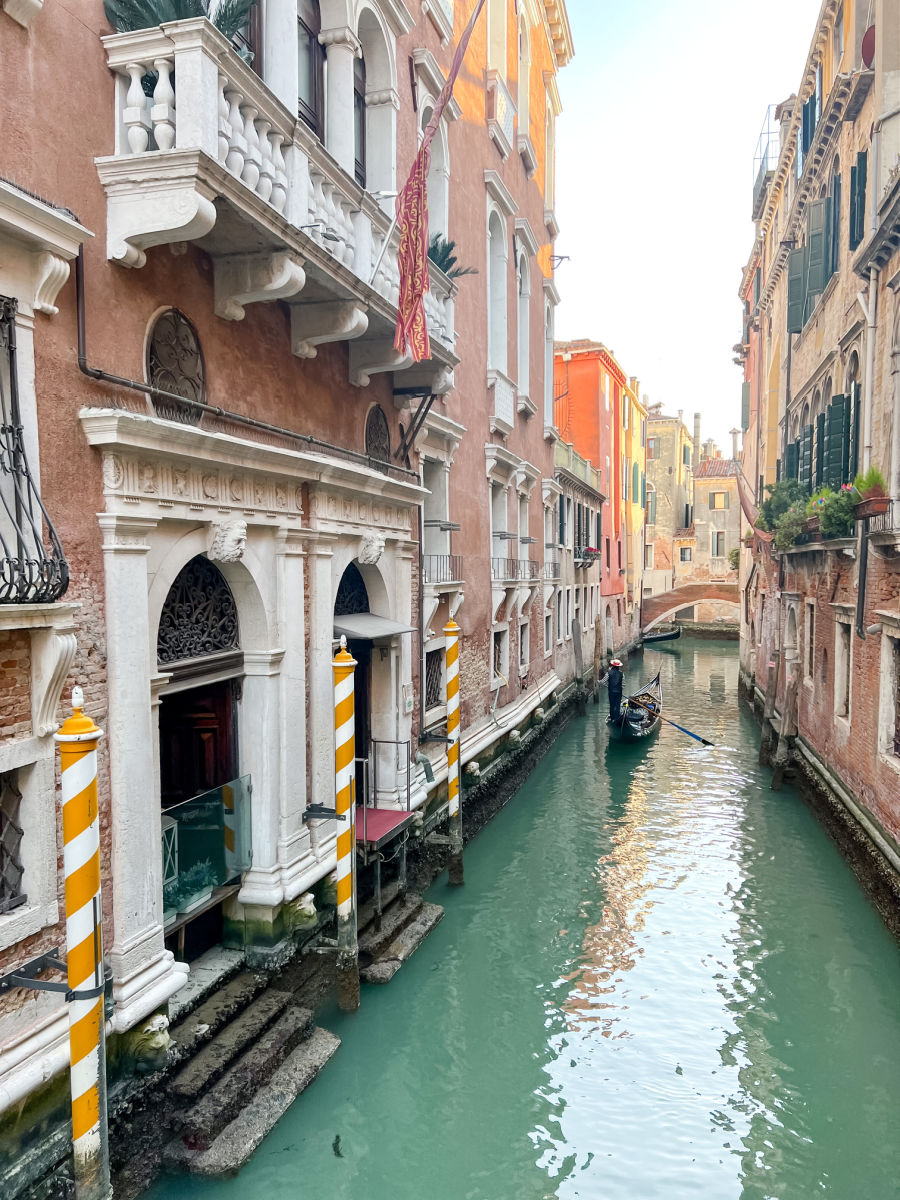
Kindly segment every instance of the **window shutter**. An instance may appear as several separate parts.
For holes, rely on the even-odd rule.
[[[826,417],[825,413],[819,413],[816,419],[816,444],[815,467],[815,489],[819,490],[824,486],[826,457],[825,452],[825,443]]]
[[[726,491],[723,495],[723,499],[724,501],[723,506],[725,510],[729,510],[729,493]]]
[[[842,394],[837,394],[833,399],[828,409],[826,418],[825,463],[825,484],[834,490],[839,490],[844,479],[843,463],[844,411],[847,398]]]
[[[714,494],[711,490],[708,494],[708,506],[711,511],[715,508],[714,498]]]
[[[851,169],[851,196],[850,249],[856,249],[863,239],[865,231],[867,165],[867,152],[863,151],[857,154],[857,162],[855,168]]]
[[[826,240],[826,221],[827,209],[825,200],[812,201],[807,208],[807,246],[808,250],[807,291],[810,296],[817,295],[823,291],[825,282]]]
[[[801,485],[812,491],[813,467],[812,455],[813,445],[813,427],[811,423],[803,427],[799,441],[799,460],[798,477]]]
[[[800,248],[790,252],[788,260],[788,294],[787,333],[799,333],[803,326],[803,315],[805,296],[804,250]]]
[[[750,383],[747,381],[742,384],[741,405],[741,427],[743,431],[748,431],[750,423]]]
[[[841,211],[841,176],[837,173],[833,178],[832,194],[831,227],[831,260],[828,274],[833,274],[838,270],[840,253]]]
[[[788,444],[785,449],[784,466],[784,474],[786,479],[795,479],[798,477],[799,459],[799,442],[795,441]]]
[[[754,277],[753,286],[753,307],[755,311],[758,306],[761,289],[761,268],[757,267]]]
[[[776,461],[776,482],[779,482],[784,476],[783,465],[783,461],[780,457]]]
[[[852,423],[851,428],[851,452],[847,482],[852,482],[859,472],[861,460],[860,447],[861,419],[860,386],[858,382],[854,382],[851,386],[850,403],[851,412],[850,419]]]
[[[646,508],[646,480],[645,473],[641,472],[641,499],[640,503],[643,508]]]

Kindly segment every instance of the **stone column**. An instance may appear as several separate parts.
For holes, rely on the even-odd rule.
[[[114,1028],[123,1030],[160,1005],[184,982],[184,970],[178,970],[163,943],[161,822],[158,795],[158,765],[151,715],[151,675],[155,674],[155,631],[149,629],[147,558],[149,547],[145,538],[157,526],[155,519],[102,513],[98,518],[103,535],[107,653],[108,707],[107,731],[110,754],[113,936],[109,952],[113,972]]]
[[[318,39],[326,48],[326,119],[325,142],[328,151],[338,163],[352,178],[354,174],[355,155],[354,132],[354,95],[353,62],[361,53],[360,43],[351,29],[345,26],[323,30]]]
[[[292,901],[313,882],[317,872],[309,831],[301,819],[307,800],[306,774],[307,770],[306,676],[305,647],[306,620],[304,588],[305,551],[303,530],[281,529],[276,535],[277,615],[279,644],[285,649],[280,678],[281,697],[280,708],[280,796],[278,855],[285,900]]]
[[[263,64],[265,83],[289,111],[296,114],[299,87],[297,10],[295,4],[266,4],[263,39]]]
[[[331,806],[334,786],[334,754],[332,653],[334,614],[334,597],[332,579],[333,537],[318,535],[306,545],[310,585],[310,611],[307,625],[309,641],[309,676],[307,680],[310,720],[309,736],[311,777],[311,794],[307,801]],[[318,822],[310,827],[314,850],[318,861],[335,854],[336,832],[333,822]]]

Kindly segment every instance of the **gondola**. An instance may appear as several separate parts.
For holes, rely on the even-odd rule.
[[[649,737],[659,729],[661,722],[662,694],[659,673],[654,678],[622,702],[620,719],[614,722],[611,717],[607,718],[611,739],[621,742],[637,741]]]
[[[660,627],[653,631],[642,635],[642,640],[643,644],[661,643],[676,640],[681,636],[682,631],[680,626],[677,625],[673,627]]]

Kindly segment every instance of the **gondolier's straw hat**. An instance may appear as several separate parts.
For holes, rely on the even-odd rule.
[[[622,667],[622,662],[618,659],[612,659],[611,662],[611,666],[616,667]]]

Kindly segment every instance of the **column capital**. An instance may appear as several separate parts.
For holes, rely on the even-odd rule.
[[[110,553],[133,552],[146,553],[150,550],[145,538],[147,534],[158,525],[158,519],[115,513],[99,513],[98,520],[103,536],[103,551]]]
[[[305,544],[308,538],[308,531],[301,528],[289,527],[279,527],[275,533],[275,542],[276,556],[292,556],[305,557],[307,553]]]
[[[354,57],[362,57],[361,43],[353,31],[349,26],[338,26],[321,31],[318,36],[319,43],[329,49],[333,47],[343,47],[352,51]]]

